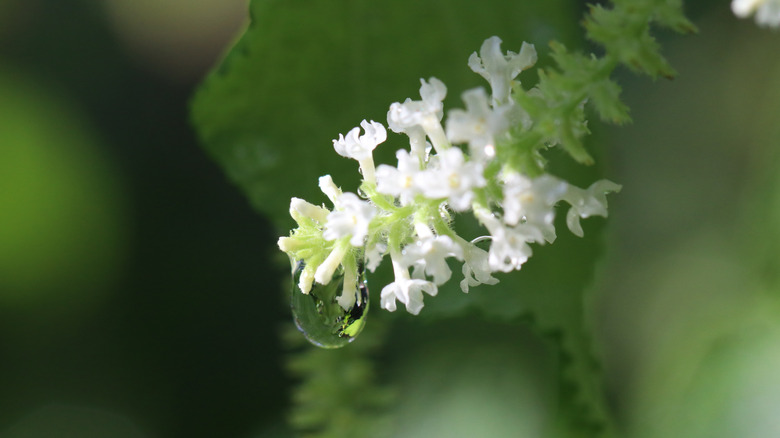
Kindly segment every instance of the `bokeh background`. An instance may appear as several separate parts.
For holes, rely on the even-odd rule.
[[[7,0],[0,3],[0,437],[288,437],[285,421],[293,379],[284,370],[284,353],[279,334],[290,317],[282,299],[287,270],[277,263],[276,231],[257,213],[200,148],[188,120],[188,102],[196,85],[245,26],[248,11],[244,0],[151,1]],[[604,260],[599,265],[591,304],[595,344],[603,361],[607,395],[621,432],[632,437],[780,437],[780,315],[776,300],[780,289],[780,34],[733,18],[725,1],[690,2],[688,10],[701,33],[685,37],[660,34],[666,53],[680,75],[673,81],[646,79],[621,70],[618,75],[635,123],[598,131],[605,144],[608,178],[623,184],[622,194],[612,197]],[[392,376],[405,378],[396,436],[541,436],[555,400],[554,379],[545,365],[545,349],[524,329],[497,324],[476,327],[455,321],[433,327],[414,321],[397,336],[418,336],[417,350],[389,349],[385,354],[394,355]],[[461,331],[485,333],[477,345],[457,341]]]

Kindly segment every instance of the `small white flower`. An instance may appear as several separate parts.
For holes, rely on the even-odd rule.
[[[611,192],[620,192],[621,186],[610,181],[606,180],[599,180],[586,189],[570,186],[563,199],[570,203],[571,207],[567,214],[567,224],[572,233],[580,237],[584,235],[579,219],[595,215],[604,217],[608,216],[606,195]]]
[[[776,27],[780,27],[780,0],[733,0],[731,6],[733,13],[738,17],[745,18],[755,13],[755,17],[756,23],[762,26]]]
[[[506,55],[501,54],[501,39],[494,35],[483,42],[478,56],[475,51],[468,60],[469,67],[484,78],[491,84],[493,101],[501,104],[507,102],[511,92],[511,82],[520,72],[532,66],[537,61],[537,55],[533,45],[524,42],[519,53],[508,51]]]
[[[319,223],[325,223],[327,216],[330,212],[325,207],[314,205],[302,199],[293,197],[290,204],[290,216],[300,224],[300,219],[304,217],[311,219]]]
[[[428,281],[416,279],[408,279],[404,280],[398,280],[389,284],[382,289],[380,300],[381,307],[389,311],[396,311],[396,299],[404,304],[408,312],[414,315],[418,315],[424,305],[422,291],[434,297],[438,291],[436,285]]]
[[[389,311],[396,311],[396,300],[404,304],[408,312],[414,315],[418,314],[424,305],[422,291],[434,297],[438,291],[437,286],[431,282],[419,279],[412,279],[409,275],[408,268],[401,263],[400,256],[395,253],[391,253],[391,257],[395,276],[395,281],[389,284],[382,289],[380,299],[380,303],[381,307]]]
[[[366,264],[366,268],[373,273],[380,263],[384,256],[387,250],[387,245],[381,242],[377,242],[377,243],[367,248],[365,254]]]
[[[338,139],[332,141],[336,152],[345,157],[354,159],[359,162],[361,172],[365,181],[371,183],[375,183],[375,171],[372,151],[376,148],[376,146],[386,140],[387,134],[384,126],[377,122],[362,120],[361,125],[365,133],[359,136],[360,128],[356,127],[349,131],[346,137],[340,134]]]
[[[411,155],[406,150],[402,149],[397,151],[396,156],[398,160],[398,164],[397,168],[392,166],[383,164],[378,166],[376,171],[377,183],[377,192],[390,195],[399,198],[402,205],[408,205],[419,191],[415,183],[416,176],[420,171],[419,160]]]
[[[463,92],[462,98],[466,106],[466,110],[456,109],[449,111],[446,123],[446,133],[449,140],[453,143],[459,143],[468,142],[472,155],[480,159],[491,159],[495,154],[495,144],[496,138],[508,131],[508,120],[505,115],[507,106],[494,110],[490,108],[486,92],[481,87]]]
[[[519,270],[532,254],[532,250],[528,244],[538,239],[538,231],[523,224],[512,227],[505,226],[493,213],[485,208],[475,209],[475,214],[482,224],[487,228],[491,235],[491,244],[488,256],[488,265],[492,271],[498,271],[509,272],[513,270]]]
[[[403,260],[406,265],[413,265],[422,269],[425,274],[433,278],[435,284],[441,285],[447,282],[451,276],[451,271],[447,264],[446,257],[454,257],[460,260],[463,259],[463,249],[458,245],[448,236],[434,236],[432,235],[418,239],[404,248]]]
[[[337,200],[342,193],[340,189],[335,184],[332,179],[331,175],[325,175],[319,178],[319,187],[322,192],[328,197],[331,202],[335,204]]]
[[[554,225],[555,211],[555,204],[560,201],[567,192],[569,186],[566,182],[547,174],[534,179],[530,179],[517,173],[510,173],[504,177],[505,183],[503,190],[504,195],[503,204],[504,215],[503,219],[506,224],[514,226],[521,222],[527,226],[538,230],[541,237],[551,244],[556,238]],[[542,239],[536,240],[541,243]]]
[[[367,234],[370,221],[377,213],[376,208],[368,202],[361,200],[353,193],[346,192],[339,196],[336,200],[335,205],[335,209],[328,215],[323,236],[328,241],[341,238],[347,236],[351,236],[350,244],[354,246],[359,246],[363,245],[363,241]]]
[[[492,277],[490,267],[488,261],[488,252],[481,249],[470,243],[465,246],[464,257],[465,261],[462,268],[464,278],[460,283],[460,287],[464,293],[468,293],[470,287],[474,287],[483,284],[487,284],[492,285],[498,283],[498,279]]]
[[[486,182],[483,175],[483,165],[475,161],[466,162],[462,151],[456,147],[441,152],[435,156],[427,170],[418,174],[417,183],[424,196],[430,199],[447,198],[450,207],[456,211],[464,211],[470,208],[474,195],[471,189],[485,186]]]
[[[489,250],[488,263],[490,267],[493,271],[498,271],[509,272],[513,270],[519,270],[532,254],[532,250],[528,243],[535,240],[536,236],[534,230],[526,227],[522,224],[515,227],[510,227],[500,226],[491,231],[492,239],[492,243]]]
[[[317,267],[314,276],[314,280],[318,283],[325,285],[331,281],[334,273],[342,263],[342,261],[348,250],[348,246],[343,242],[337,242],[336,244],[324,261]]]
[[[433,77],[427,82],[421,78],[421,84],[420,93],[422,100],[418,101],[413,101],[408,97],[404,103],[397,102],[392,104],[388,113],[388,127],[396,133],[407,133],[408,130],[417,127],[422,127],[427,120],[432,118],[437,121],[441,121],[443,114],[443,106],[442,102],[446,95],[446,87],[443,82]]]
[[[387,115],[388,127],[396,133],[404,133],[409,136],[413,155],[422,160],[425,149],[425,134],[429,136],[435,148],[444,149],[448,147],[440,122],[443,116],[443,106],[442,102],[446,95],[446,87],[443,82],[433,77],[427,82],[421,79],[420,93],[422,100],[414,101],[408,98],[402,103],[395,102],[391,105]]]
[[[372,151],[380,144],[386,140],[387,136],[385,127],[381,124],[372,120],[370,122],[363,120],[360,125],[363,129],[365,133],[359,136],[360,128],[356,127],[349,131],[346,136],[340,134],[338,139],[333,140],[333,144],[334,148],[339,155],[357,160],[363,160],[372,157]]]
[[[297,243],[293,237],[282,236],[277,239],[277,244],[281,251],[287,253],[291,253],[299,249],[300,246],[295,244]]]

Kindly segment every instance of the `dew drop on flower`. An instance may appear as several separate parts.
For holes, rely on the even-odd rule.
[[[311,343],[322,348],[340,348],[353,341],[364,327],[369,304],[367,284],[364,269],[359,269],[357,285],[355,292],[355,302],[352,307],[346,310],[337,302],[337,298],[342,292],[344,277],[341,267],[333,277],[329,284],[323,285],[315,283],[308,294],[303,294],[298,286],[304,264],[301,260],[293,263],[293,281],[291,303],[293,316],[296,326]]]

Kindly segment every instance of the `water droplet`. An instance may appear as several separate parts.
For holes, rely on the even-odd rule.
[[[355,292],[355,302],[352,307],[346,310],[337,302],[337,298],[342,293],[344,278],[342,269],[334,275],[329,284],[323,285],[315,283],[308,294],[302,293],[298,285],[299,278],[304,267],[304,263],[300,261],[294,263],[292,295],[291,304],[294,320],[298,328],[311,343],[323,348],[340,348],[353,341],[364,327],[369,304],[367,283],[364,270],[359,268],[357,286]]]

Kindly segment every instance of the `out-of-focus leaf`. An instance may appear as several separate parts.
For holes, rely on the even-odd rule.
[[[120,183],[110,162],[101,151],[102,146],[76,105],[42,84],[29,79],[9,68],[0,75],[0,118],[3,124],[0,134],[0,311],[8,310],[17,315],[25,308],[42,319],[51,319],[55,316],[77,315],[98,303],[107,285],[114,280],[121,263],[126,236],[123,230],[124,199]]]
[[[596,262],[602,250],[601,231],[602,219],[585,220],[585,238],[573,236],[565,227],[565,210],[558,213],[557,221],[558,237],[552,245],[534,246],[534,254],[518,273],[496,274],[500,281],[497,285],[475,287],[466,295],[456,287],[443,288],[437,297],[428,299],[423,312],[429,316],[445,317],[454,314],[475,311],[494,321],[523,321],[550,343],[556,353],[561,373],[561,403],[568,404],[569,428],[579,430],[585,436],[593,436],[609,427],[603,397],[600,372],[594,359],[590,336],[591,328],[586,320],[587,297],[583,290],[591,283]],[[458,232],[477,232],[476,224],[463,218],[457,218]]]
[[[393,437],[400,438],[440,437],[549,437],[555,419],[553,407],[557,401],[554,383],[557,378],[554,353],[526,328],[510,323],[498,323],[473,316],[446,320],[432,325],[418,319],[407,324],[399,330],[401,336],[407,335],[417,339],[413,345],[404,345],[404,354],[399,354],[392,370],[394,380],[398,382],[399,405],[395,410],[399,420]],[[418,360],[423,355],[426,361]]]

